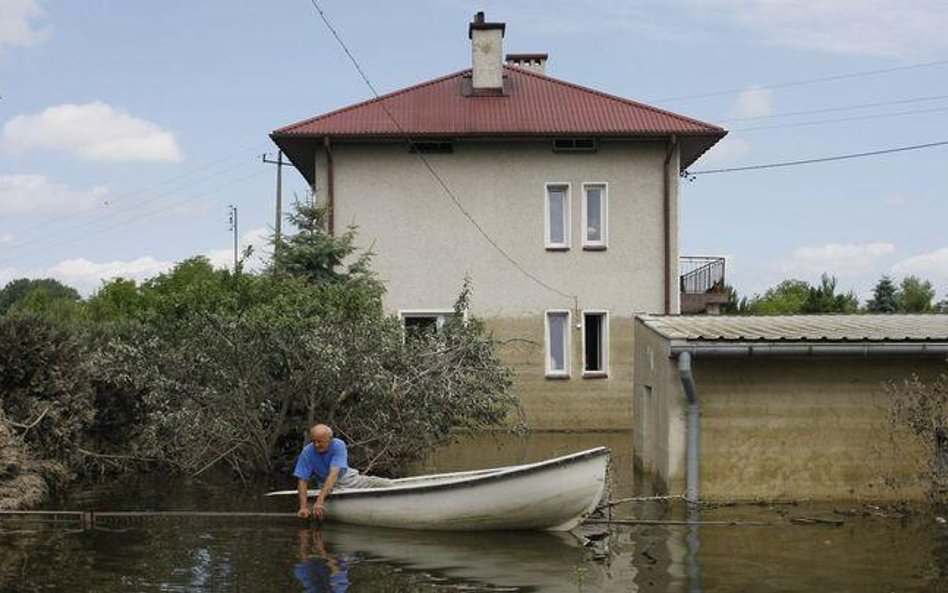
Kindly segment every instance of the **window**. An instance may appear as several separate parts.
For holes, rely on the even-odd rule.
[[[553,148],[554,152],[594,152],[597,148],[597,144],[595,138],[556,138],[553,142]]]
[[[570,362],[569,357],[570,350],[569,327],[570,315],[569,311],[547,311],[546,316],[546,376],[551,377],[569,377]]]
[[[607,244],[607,187],[605,183],[589,183],[583,185],[582,219],[583,223],[583,248],[589,250],[605,249]]]
[[[453,314],[453,310],[440,310],[428,311],[411,310],[409,311],[400,311],[399,314],[403,324],[406,339],[410,339],[419,338],[428,335],[435,335],[440,329],[448,318]]]
[[[453,153],[453,144],[449,141],[415,141],[413,140],[409,142],[409,152],[414,153],[432,154],[447,153]]]
[[[570,243],[569,230],[570,220],[569,184],[547,184],[545,200],[545,245],[548,250],[560,250],[569,249]]]
[[[583,316],[583,375],[589,377],[606,377],[608,373],[608,313],[600,311],[584,311]]]

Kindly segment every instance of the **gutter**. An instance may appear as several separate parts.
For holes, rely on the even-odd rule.
[[[685,499],[690,505],[699,502],[699,469],[700,447],[700,419],[701,407],[694,381],[691,366],[691,353],[683,352],[678,355],[678,370],[688,402],[687,411],[686,448],[686,484]]]
[[[330,237],[335,236],[334,229],[334,186],[333,163],[332,152],[329,135],[324,137],[324,148],[326,153],[327,165],[327,231]]]
[[[693,357],[743,357],[766,356],[860,356],[864,357],[894,355],[930,355],[935,356],[948,355],[948,342],[898,343],[852,343],[812,342],[780,343],[768,342],[760,343],[738,342],[727,343],[707,341],[703,342],[672,340],[671,345],[671,356],[675,358],[686,353]]]

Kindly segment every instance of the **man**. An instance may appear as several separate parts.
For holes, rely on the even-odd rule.
[[[312,514],[319,520],[326,518],[325,503],[336,484],[347,489],[387,487],[391,485],[391,480],[361,474],[356,469],[348,467],[348,455],[345,443],[341,440],[333,437],[333,432],[329,426],[322,424],[315,424],[309,431],[312,442],[304,447],[299,457],[293,474],[298,480],[299,509],[298,514],[301,518],[309,518]],[[307,500],[309,482],[314,475],[320,485],[320,490],[311,512]]]

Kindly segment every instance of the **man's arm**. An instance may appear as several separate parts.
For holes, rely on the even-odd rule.
[[[298,479],[298,487],[299,507],[298,516],[302,518],[308,518],[310,515],[310,510],[308,504],[308,480]]]
[[[320,490],[317,500],[313,507],[313,511],[317,519],[321,520],[325,518],[325,500],[331,492],[337,480],[340,471],[339,467],[331,467],[328,475]]]

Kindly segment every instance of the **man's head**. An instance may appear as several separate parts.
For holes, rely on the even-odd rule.
[[[310,435],[315,447],[320,453],[324,453],[329,450],[333,435],[331,428],[324,424],[315,424],[310,430]]]

